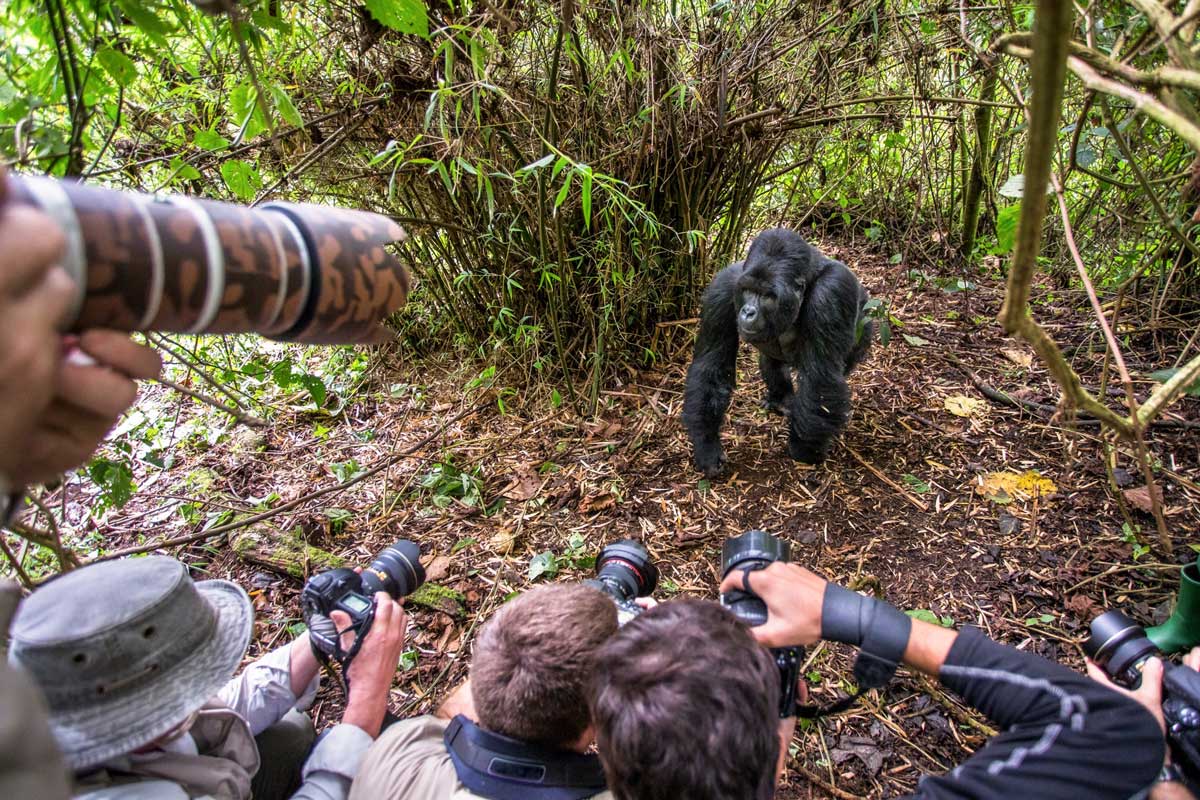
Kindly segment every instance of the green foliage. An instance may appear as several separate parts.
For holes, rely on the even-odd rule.
[[[1153,380],[1160,383],[1164,383],[1172,379],[1180,370],[1177,368],[1169,368],[1150,373],[1149,377]],[[1200,379],[1194,382],[1185,388],[1185,393],[1195,397],[1200,397]]]
[[[91,507],[92,513],[97,516],[101,516],[110,509],[119,509],[128,502],[136,488],[131,465],[127,460],[113,460],[106,458],[94,458],[87,467],[87,474],[90,479],[100,490],[99,494]]]
[[[429,494],[434,505],[439,508],[445,508],[455,501],[471,507],[483,507],[482,483],[478,466],[469,472],[461,470],[448,460],[436,462],[422,477],[419,482],[420,488]]]
[[[551,578],[558,574],[559,566],[558,561],[552,551],[547,550],[532,557],[528,569],[527,578],[531,583],[542,577]]]
[[[429,39],[429,28],[425,5],[419,0],[365,0],[365,5],[372,17],[385,26],[400,33],[414,34]]]

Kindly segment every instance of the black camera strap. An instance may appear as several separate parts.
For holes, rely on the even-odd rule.
[[[593,754],[582,754],[529,743],[484,730],[462,715],[457,715],[451,722],[444,733],[444,741],[459,780],[471,792],[491,800],[582,800],[600,793],[607,788],[604,773],[598,757]]]

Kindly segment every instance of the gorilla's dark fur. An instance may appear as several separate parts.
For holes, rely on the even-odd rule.
[[[851,394],[845,377],[866,356],[873,334],[873,322],[862,311],[870,296],[847,266],[827,257],[792,231],[776,229],[763,232],[753,241],[745,261],[735,263],[718,272],[703,295],[700,327],[686,385],[683,419],[693,444],[695,467],[709,477],[719,474],[726,460],[718,437],[735,383],[737,349],[740,337],[759,350],[759,366],[767,389],[763,405],[789,419],[789,453],[794,460],[816,464],[824,458],[831,442],[848,420]],[[792,368],[796,371],[797,384],[793,385]]]

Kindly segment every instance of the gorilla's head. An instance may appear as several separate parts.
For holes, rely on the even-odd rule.
[[[806,286],[805,275],[808,263],[807,245],[796,233],[780,229],[764,232],[753,243],[745,261],[736,285],[735,299],[739,336],[748,343],[764,343],[778,339],[794,325],[800,310]]]

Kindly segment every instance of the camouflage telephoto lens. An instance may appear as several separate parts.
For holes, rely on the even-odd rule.
[[[410,286],[408,272],[385,247],[406,237],[393,220],[379,214],[306,204],[272,203],[256,208],[179,196],[162,196],[117,191],[66,180],[8,176],[6,201],[40,208],[62,228],[67,242],[62,265],[75,281],[78,293],[61,329],[78,330],[101,327],[127,331],[158,331],[197,334],[258,333],[278,339],[313,344],[365,344],[386,341],[390,335],[380,322],[404,303]]]
[[[382,551],[376,558],[361,574],[363,590],[369,596],[382,591],[388,593],[395,601],[414,592],[425,582],[425,572],[419,560],[419,546],[411,540],[401,540]]]

